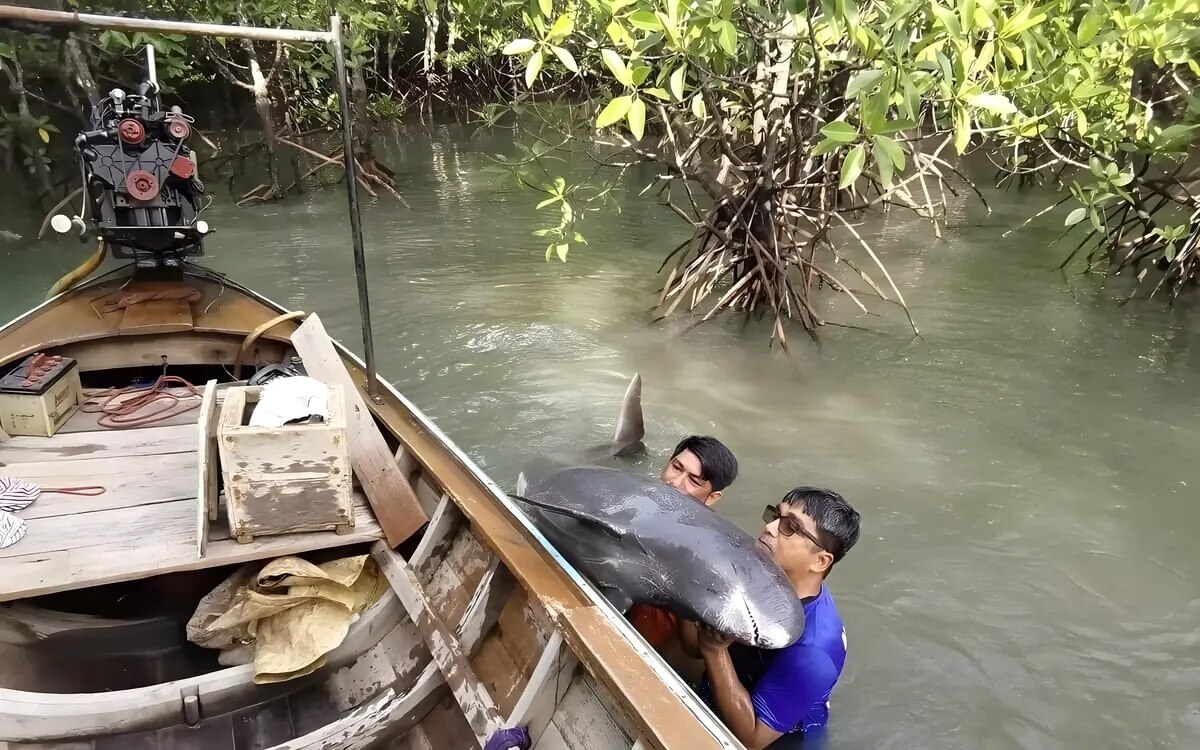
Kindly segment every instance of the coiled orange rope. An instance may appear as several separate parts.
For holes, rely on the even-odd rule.
[[[89,413],[102,413],[97,422],[100,426],[113,428],[125,428],[145,426],[200,407],[202,396],[201,391],[182,377],[171,375],[161,375],[151,387],[129,386],[117,389],[111,389],[95,394],[79,406],[81,411]],[[137,413],[156,401],[168,402],[166,407],[147,414]],[[183,386],[191,395],[179,395],[165,390],[172,385]],[[186,399],[195,399],[192,403],[176,409]]]

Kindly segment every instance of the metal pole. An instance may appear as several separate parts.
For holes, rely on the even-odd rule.
[[[156,93],[159,89],[156,72],[155,48],[150,44],[146,44],[148,80],[153,84]]]
[[[335,12],[331,17],[331,33],[336,67],[337,85],[342,120],[343,140],[343,161],[346,173],[345,180],[349,205],[356,277],[357,281],[360,313],[363,335],[368,395],[378,401],[377,381],[368,295],[368,291],[358,195],[356,167],[353,148],[351,104],[347,89],[347,79],[340,16]]]
[[[73,28],[92,28],[177,33],[195,36],[243,38],[266,41],[287,42],[331,42],[332,38],[331,32],[248,26],[239,26],[173,21],[47,10],[9,5],[0,5],[0,20],[12,20],[63,25]]]

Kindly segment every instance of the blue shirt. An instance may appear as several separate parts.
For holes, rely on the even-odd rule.
[[[795,643],[783,649],[767,650],[735,643],[729,647],[730,657],[739,680],[749,693],[758,719],[776,731],[786,734],[794,732],[818,733],[828,720],[829,698],[845,663],[847,647],[844,625],[829,590],[823,583],[820,592],[804,603],[805,627],[802,637]],[[716,711],[709,680],[706,674],[698,691],[699,696]]]

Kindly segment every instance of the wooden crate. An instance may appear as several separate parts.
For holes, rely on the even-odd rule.
[[[35,361],[36,355],[31,355],[0,380],[0,428],[9,435],[52,437],[78,409],[83,400],[78,364],[73,358],[62,358],[57,365],[28,385],[22,383]]]
[[[219,453],[231,536],[246,544],[255,536],[328,530],[349,534],[354,524],[352,501],[352,471],[350,467],[344,392],[339,384],[329,385],[328,405],[329,417],[325,423],[285,425],[277,428],[247,426],[250,406],[258,402],[261,386],[230,387],[225,396],[217,426]]]

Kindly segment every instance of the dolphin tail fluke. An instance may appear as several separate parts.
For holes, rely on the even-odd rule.
[[[624,396],[614,432],[612,442],[613,455],[625,455],[639,448],[644,447],[642,441],[645,435],[644,421],[641,402],[641,392],[642,384],[640,373],[635,373]]]

